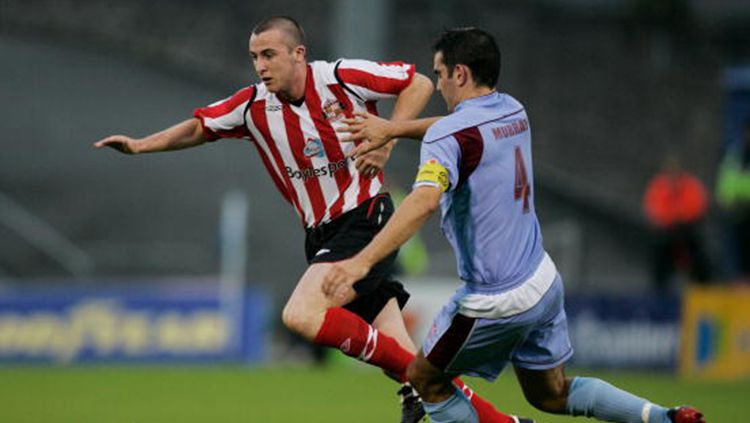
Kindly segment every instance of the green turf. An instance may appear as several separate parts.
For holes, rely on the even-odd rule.
[[[314,370],[303,368],[252,369],[240,367],[167,368],[159,367],[113,367],[31,368],[0,368],[0,423],[126,423],[291,422],[320,423],[353,422],[362,423],[398,422],[399,413],[394,384],[372,369],[360,367],[336,367],[332,369]],[[594,373],[622,387],[664,404],[691,403],[703,408],[711,423],[750,423],[750,382],[717,382],[679,381],[670,376],[656,374]],[[506,410],[536,418],[539,423],[589,421],[585,419],[544,415],[531,409],[523,400],[512,373],[506,373],[494,385],[477,380],[469,381],[483,395]]]

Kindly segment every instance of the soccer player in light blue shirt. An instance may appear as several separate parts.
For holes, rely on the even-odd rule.
[[[323,290],[329,296],[343,295],[372,265],[409,239],[440,205],[442,230],[455,251],[459,276],[463,283],[436,318],[418,356],[409,367],[409,379],[420,394],[432,422],[480,422],[479,413],[465,395],[450,382],[458,375],[466,374],[494,380],[509,362],[514,366],[526,398],[535,408],[552,413],[592,417],[599,420],[626,423],[706,423],[700,411],[684,406],[666,409],[595,378],[565,376],[564,364],[572,355],[563,303],[563,283],[550,256],[544,251],[534,201],[530,126],[524,107],[510,95],[496,92],[501,56],[491,34],[471,28],[446,31],[435,44],[434,68],[438,87],[451,114],[441,119],[426,119],[404,122],[388,122],[368,114],[350,123],[351,139],[368,139],[372,144],[361,149],[373,148],[394,137],[423,137],[419,171],[412,193],[406,198],[383,230],[356,256],[333,265],[324,279]]]

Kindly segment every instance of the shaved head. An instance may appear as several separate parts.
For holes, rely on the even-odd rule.
[[[289,48],[292,49],[300,45],[305,45],[305,35],[304,31],[297,21],[290,17],[286,16],[273,16],[262,21],[252,30],[252,35],[257,35],[270,30],[277,30],[283,32],[288,43]]]

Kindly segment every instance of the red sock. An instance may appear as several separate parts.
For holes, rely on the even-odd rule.
[[[414,355],[400,346],[396,340],[379,332],[357,315],[340,307],[328,309],[323,323],[314,341],[317,344],[337,348],[347,355],[356,358],[361,361],[369,363],[398,376],[402,381],[406,381],[406,368],[413,359]]]
[[[469,399],[477,414],[478,419],[480,423],[514,423],[514,420],[509,416],[500,412],[490,403],[479,396],[459,378],[455,378],[453,382],[464,394]]]

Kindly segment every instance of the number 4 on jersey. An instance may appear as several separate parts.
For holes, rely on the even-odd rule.
[[[531,194],[531,188],[528,182],[526,167],[524,161],[520,147],[515,147],[515,174],[514,197],[515,201],[523,200],[523,214],[528,213],[530,209],[529,198]]]

